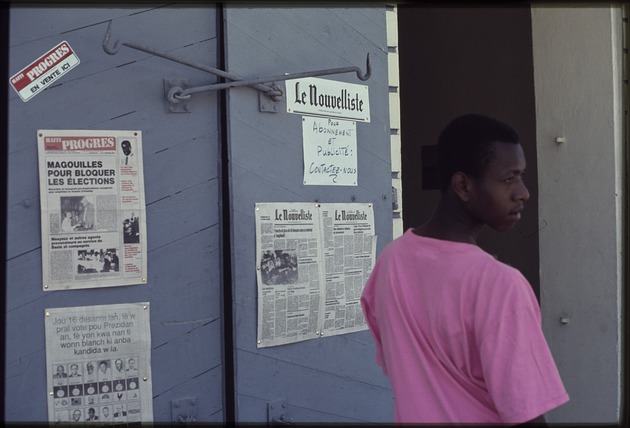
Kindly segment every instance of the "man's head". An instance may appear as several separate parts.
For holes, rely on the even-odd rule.
[[[438,160],[438,169],[440,176],[440,188],[443,193],[450,187],[453,174],[459,171],[466,173],[469,177],[480,178],[483,174],[486,166],[494,157],[493,143],[498,142],[518,144],[519,138],[517,132],[510,126],[493,118],[476,114],[468,114],[456,118],[447,125],[439,136],[437,152]]]
[[[128,140],[124,140],[121,144],[121,147],[123,152],[127,157],[131,152],[131,144]]]
[[[529,193],[522,180],[526,165],[524,154],[516,131],[511,126],[490,117],[470,114],[455,118],[442,132],[438,141],[438,167],[442,193],[452,190],[473,222],[480,224],[486,224],[498,231],[509,231],[520,219],[525,201],[529,200]]]
[[[81,417],[81,411],[77,409],[73,411],[73,413],[72,417],[74,421],[80,421]]]

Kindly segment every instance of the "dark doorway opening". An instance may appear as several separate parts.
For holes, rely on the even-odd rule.
[[[469,7],[442,6],[434,7],[407,4],[398,6],[399,56],[402,156],[403,218],[404,229],[419,225],[428,219],[439,197],[439,190],[435,190],[434,149],[440,131],[452,118],[464,113],[480,113],[495,117],[515,127],[519,133],[527,161],[526,184],[531,194],[523,219],[512,232],[499,234],[487,228],[479,240],[479,245],[502,261],[520,270],[531,283],[535,293],[539,297],[539,246],[538,232],[544,225],[539,225],[534,84],[530,5]]]

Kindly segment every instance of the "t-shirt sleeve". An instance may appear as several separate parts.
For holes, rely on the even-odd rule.
[[[388,377],[388,371],[384,361],[380,327],[375,312],[375,285],[377,272],[376,274],[376,267],[364,288],[361,299],[361,304],[366,321],[376,346],[376,362],[382,369],[384,374]]]
[[[501,291],[502,296],[500,300],[492,299],[494,304],[488,306],[487,328],[481,339],[479,347],[484,376],[490,394],[497,410],[505,423],[522,423],[535,418],[565,403],[569,400],[541,327],[540,309],[530,286],[523,276],[514,275]]]

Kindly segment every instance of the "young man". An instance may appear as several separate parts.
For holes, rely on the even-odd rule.
[[[479,115],[467,115],[454,119],[442,132],[438,141],[438,169],[440,174],[441,198],[434,213],[427,223],[407,231],[383,250],[365,287],[362,298],[362,306],[377,347],[377,362],[391,381],[395,397],[395,422],[430,423],[474,423],[478,424],[544,422],[543,414],[569,400],[542,332],[540,310],[530,284],[517,270],[498,261],[476,245],[477,236],[485,224],[498,231],[510,231],[520,218],[529,195],[523,180],[526,163],[516,132],[508,125],[488,117]]]

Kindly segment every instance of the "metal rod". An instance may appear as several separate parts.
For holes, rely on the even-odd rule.
[[[224,89],[243,86],[250,86],[255,84],[282,81],[299,78],[319,76],[351,72],[355,72],[360,80],[365,81],[371,76],[371,66],[368,52],[366,63],[367,70],[365,74],[356,66],[347,67],[332,69],[318,70],[306,72],[294,73],[288,73],[283,75],[273,76],[263,78],[243,80],[196,87],[185,89],[175,95],[177,96],[184,97],[191,94],[207,91]]]
[[[206,65],[193,62],[156,50],[152,48],[126,41],[118,40],[114,43],[112,47],[109,46],[110,42],[112,26],[112,22],[110,19],[107,30],[102,43],[103,50],[110,55],[114,55],[118,53],[121,45],[150,54],[194,68],[225,78],[235,81],[244,80],[240,76],[217,69]],[[265,93],[270,96],[281,96],[282,92],[268,86],[262,85],[253,85],[254,88]]]
[[[276,87],[263,85],[263,83],[267,83],[292,79],[355,72],[359,80],[366,81],[371,77],[371,66],[369,52],[366,59],[366,70],[364,74],[359,67],[355,66],[296,73],[288,73],[283,75],[254,79],[244,79],[240,76],[202,64],[189,61],[151,48],[126,41],[117,40],[111,47],[109,46],[111,36],[112,23],[110,19],[102,44],[104,51],[112,56],[118,53],[121,45],[147,53],[219,76],[231,80],[231,82],[220,83],[184,89],[175,86],[169,90],[167,97],[170,102],[176,103],[189,98],[191,94],[209,91],[245,86],[249,86],[263,92],[276,102],[283,94],[282,90]]]

